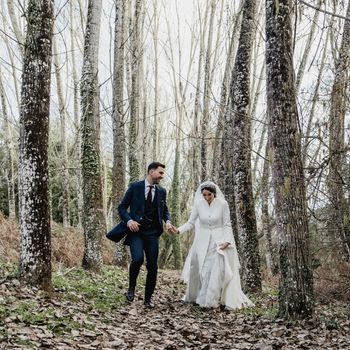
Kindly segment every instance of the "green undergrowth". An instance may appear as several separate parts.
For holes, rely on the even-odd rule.
[[[43,306],[39,301],[26,299],[24,300],[18,300],[11,304],[6,306],[2,305],[0,307],[0,321],[12,322],[12,324],[32,326],[44,326],[47,331],[57,334],[63,334],[80,328],[80,324],[68,315],[64,315],[54,307]]]
[[[18,272],[18,266],[15,264],[8,262],[2,261],[0,258],[0,280],[8,276],[16,276]]]
[[[30,345],[27,338],[21,339],[16,332],[10,330],[19,327],[43,327],[43,332],[57,335],[70,334],[81,329],[94,331],[94,325],[90,317],[103,317],[107,312],[112,313],[125,304],[124,294],[128,283],[128,271],[114,266],[104,266],[99,273],[92,273],[80,268],[64,268],[54,272],[52,277],[53,293],[47,294],[20,284],[14,277],[18,267],[0,261],[0,279],[4,284],[3,288],[6,293],[0,296],[0,341],[13,341],[19,345]],[[144,284],[144,271],[141,271],[139,279],[140,286]]]
[[[273,319],[277,317],[278,311],[278,306],[276,305],[271,305],[268,307],[261,305],[256,305],[253,307],[249,307],[236,311],[244,315],[252,316],[256,317],[260,317],[273,320]]]
[[[249,296],[251,301],[255,304],[253,305],[255,306],[244,308],[237,311],[242,314],[256,317],[260,317],[269,319],[273,319],[277,317],[278,311],[278,291],[272,288],[264,288],[262,293],[254,294]]]
[[[80,267],[66,268],[61,268],[57,271],[54,271],[52,275],[52,281],[54,292],[52,299],[79,303],[80,302],[84,303],[85,307],[90,310],[103,311],[103,312],[117,309],[125,303],[123,295],[127,288],[128,284],[128,271],[114,266],[103,266],[99,273],[95,273],[87,271]],[[4,281],[7,279],[16,278],[18,269],[17,265],[5,262],[0,260],[0,280]],[[142,288],[145,282],[145,272],[142,268],[138,281],[138,285]]]
[[[127,271],[113,266],[104,266],[99,274],[86,271],[81,268],[74,268],[65,270],[58,272],[53,275],[53,285],[63,298],[75,302],[82,301],[90,305],[91,309],[94,309],[98,311],[106,311],[118,309],[124,302],[124,298],[123,294],[127,288],[128,282],[128,275]],[[139,281],[142,285],[144,281],[144,275],[142,272]]]

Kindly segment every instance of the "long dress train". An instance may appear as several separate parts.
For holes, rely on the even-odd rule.
[[[183,280],[188,284],[183,301],[196,303],[203,307],[217,307],[224,304],[227,309],[235,309],[254,305],[243,292],[241,286],[239,271],[240,265],[232,231],[228,203],[223,199],[215,198],[210,205],[203,199],[196,201],[189,220],[177,230],[181,233],[191,230],[195,226],[195,238],[185,263],[182,275]],[[219,249],[218,245],[225,242],[231,243],[225,250]]]

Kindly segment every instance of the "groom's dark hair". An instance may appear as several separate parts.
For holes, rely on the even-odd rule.
[[[151,172],[149,171],[151,170],[155,170],[159,167],[165,168],[165,165],[159,162],[153,162],[148,165],[147,173]]]

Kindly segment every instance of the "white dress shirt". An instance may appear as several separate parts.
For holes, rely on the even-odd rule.
[[[149,192],[151,188],[148,186],[153,186],[152,191],[152,201],[154,200],[155,194],[156,188],[155,190],[155,185],[150,184],[146,178],[145,181],[145,199],[147,199],[148,192]]]

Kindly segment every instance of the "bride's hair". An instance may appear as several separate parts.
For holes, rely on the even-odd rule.
[[[216,196],[216,187],[209,184],[203,184],[205,185],[201,186],[201,191],[202,193],[205,189],[206,190],[214,194],[215,198]]]

